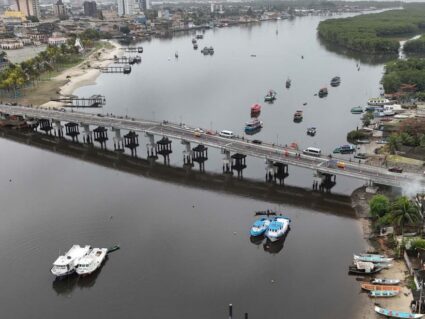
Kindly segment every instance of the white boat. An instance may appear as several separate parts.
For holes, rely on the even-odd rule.
[[[376,312],[387,317],[396,318],[421,318],[425,315],[423,314],[416,314],[412,313],[404,312],[393,310],[382,308],[378,306],[375,306],[375,312]]]
[[[380,278],[376,278],[372,280],[373,285],[374,284],[385,285],[397,285],[401,282],[400,281],[399,279],[390,279]]]
[[[290,219],[285,217],[279,216],[272,218],[268,228],[265,234],[266,237],[272,242],[276,241],[283,237],[288,231],[290,226]]]
[[[373,106],[381,106],[391,104],[391,101],[387,99],[383,98],[370,98],[367,103],[368,105]]]
[[[394,259],[383,256],[377,255],[355,255],[354,253],[354,260],[357,261],[367,262],[378,263],[389,263]]]
[[[76,270],[77,274],[80,275],[88,275],[92,273],[98,269],[101,265],[105,259],[108,252],[108,248],[93,248],[88,255],[87,255],[80,259],[77,265]]]
[[[80,259],[85,256],[90,252],[91,248],[89,245],[83,246],[73,245],[69,251],[65,255],[59,256],[53,264],[53,267],[51,268],[51,272],[54,276],[59,277],[66,276],[71,274],[75,272],[75,269]]]

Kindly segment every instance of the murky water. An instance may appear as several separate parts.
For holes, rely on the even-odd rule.
[[[234,304],[234,318],[242,318],[247,311],[250,318],[351,318],[360,305],[359,286],[346,272],[352,253],[365,247],[358,221],[331,207],[323,211],[264,201],[254,192],[248,197],[190,187],[126,173],[1,139],[2,152],[0,178],[3,204],[0,213],[0,294],[2,318],[87,318],[97,316],[104,318],[227,318],[227,304]],[[326,153],[345,141],[346,131],[359,124],[359,118],[349,113],[351,107],[364,104],[367,98],[378,94],[382,65],[361,64],[361,71],[356,71],[357,60],[327,51],[317,40],[314,31],[320,17],[308,17],[289,21],[272,22],[254,26],[208,31],[199,46],[213,45],[216,53],[211,57],[192,50],[190,35],[170,40],[154,40],[144,44],[143,63],[135,68],[130,76],[106,75],[100,77],[98,85],[82,88],[75,93],[79,95],[105,94],[108,103],[102,112],[176,121],[207,128],[230,129],[241,134],[252,103],[261,102],[268,88],[278,91],[278,99],[273,105],[264,105],[261,118],[266,125],[257,138],[283,144],[296,141],[302,146],[320,146]],[[106,247],[119,243],[122,249],[111,254],[100,272],[90,277],[54,281],[49,271],[56,256],[75,243]],[[282,209],[292,220],[292,228],[284,242],[270,247],[263,241],[251,241],[248,234],[254,211],[268,208]],[[312,172],[290,168],[289,184],[310,187]],[[320,99],[313,95],[335,75],[343,77],[341,87],[331,89],[328,98]],[[248,158],[246,176],[263,179],[264,163]],[[348,193],[360,183],[338,177],[336,191]],[[212,151],[206,167],[211,171],[221,171],[220,153]],[[173,142],[172,164],[181,165],[181,148]],[[301,106],[304,110],[304,121],[300,124],[292,123],[292,114]],[[313,125],[319,128],[315,138],[306,137],[305,129]],[[288,91],[283,87],[288,76],[293,84]],[[173,57],[175,50],[180,56],[177,62]]]

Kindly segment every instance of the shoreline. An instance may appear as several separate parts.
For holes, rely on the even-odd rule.
[[[355,317],[357,319],[383,318],[374,312],[374,303],[379,303],[382,307],[400,311],[410,312],[410,305],[412,298],[412,294],[410,290],[407,286],[405,280],[409,273],[406,265],[403,259],[396,259],[392,262],[393,266],[391,268],[382,270],[379,275],[367,277],[363,277],[365,282],[374,277],[382,278],[399,279],[400,281],[401,292],[398,296],[390,298],[370,298],[363,290],[360,297],[361,299],[361,305]],[[368,201],[376,194],[366,194],[365,187],[361,187],[353,192],[351,196],[352,200],[352,205],[358,218],[360,230],[367,246],[366,249],[371,250],[385,251],[382,246],[379,239],[375,243],[371,237],[373,232],[371,220],[368,217]],[[359,280],[359,291],[362,290],[360,286],[361,282]],[[355,281],[357,276],[351,276]],[[386,190],[377,193],[387,192]]]
[[[113,63],[114,56],[120,56],[122,53],[121,46],[117,43],[109,40],[107,41],[101,41],[108,43],[114,47],[112,48],[107,48],[103,47],[92,52],[84,61],[77,65],[63,71],[61,73],[50,80],[60,84],[56,91],[59,97],[70,96],[79,88],[84,86],[95,85],[97,80],[101,73],[99,69],[107,66]],[[41,108],[58,108],[63,106],[63,103],[54,101],[49,101],[38,106]]]

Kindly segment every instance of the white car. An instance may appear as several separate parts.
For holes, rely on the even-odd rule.
[[[219,134],[219,136],[227,138],[233,138],[235,136],[233,132],[228,130],[222,130]]]

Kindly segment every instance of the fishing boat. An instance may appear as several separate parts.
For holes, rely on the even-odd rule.
[[[401,292],[399,291],[395,291],[377,290],[373,290],[369,292],[369,296],[372,297],[392,297],[396,296]]]
[[[362,114],[363,112],[363,108],[360,106],[355,107],[351,108],[350,112],[353,114]]]
[[[73,245],[68,252],[58,257],[53,264],[51,271],[52,274],[57,277],[61,277],[69,275],[75,272],[76,267],[80,259],[85,256],[90,252],[91,248],[89,245],[83,246],[77,245]]]
[[[194,44],[198,43],[197,42],[197,41],[194,37],[192,40],[193,45]]]
[[[265,97],[264,100],[267,102],[273,102],[276,98],[277,93],[273,90],[269,90],[269,91]]]
[[[264,217],[255,221],[250,231],[250,235],[255,237],[256,236],[260,236],[264,234],[267,230],[270,224],[270,222],[269,218]]]
[[[76,273],[79,275],[87,275],[91,274],[99,268],[105,259],[108,252],[108,248],[93,248],[88,255],[85,256],[80,259],[76,267]]]
[[[348,145],[343,145],[336,148],[333,151],[334,154],[340,153],[341,154],[351,154],[355,152],[355,147],[353,145],[347,144]],[[365,259],[364,261],[366,261]]]
[[[332,84],[330,85],[334,87],[339,86],[341,82],[341,78],[338,76],[336,76],[332,78],[330,84]]]
[[[317,131],[318,130],[314,127],[311,127],[307,129],[307,135],[311,136],[315,136],[315,135]]]
[[[379,306],[375,305],[375,309],[374,307],[376,313],[383,315],[387,317],[396,318],[409,318],[407,319],[416,318],[421,318],[425,315],[423,314],[417,314],[405,312],[398,311],[386,309]]]
[[[393,103],[389,100],[384,98],[378,97],[380,98],[372,98],[368,99],[367,104],[371,106],[382,106],[387,105]]]
[[[349,266],[349,272],[350,274],[369,275],[374,274],[380,272],[383,268],[376,267],[373,263],[369,262],[365,262],[357,261],[353,263],[355,264]]]
[[[402,289],[398,286],[386,285],[376,285],[368,283],[363,283],[362,285],[361,283],[361,288],[368,291],[399,291]]]
[[[293,117],[294,122],[301,122],[303,118],[303,111],[301,110],[297,110],[294,114],[294,119]]]
[[[389,285],[397,285],[401,282],[400,281],[399,279],[388,279],[380,278],[376,278],[371,281],[372,284]]]
[[[271,242],[274,242],[278,240],[284,236],[288,231],[290,227],[290,222],[292,221],[288,218],[281,216],[275,216],[277,217],[272,218],[265,235]]]
[[[203,39],[203,34],[202,33],[198,33],[197,35],[196,33],[196,38],[199,39]]]
[[[176,50],[175,55],[176,60],[179,56],[178,52]]]
[[[198,49],[198,45],[196,43],[193,45],[193,49],[197,50]]]
[[[245,127],[245,133],[249,133],[254,132],[260,130],[263,126],[263,122],[257,119],[258,118],[254,118],[248,122],[246,122]]]
[[[392,258],[386,257],[379,255],[354,255],[354,260],[359,261],[377,263],[388,263],[392,261],[394,259]]]
[[[253,106],[252,104],[250,111],[251,109],[251,116],[258,116],[261,112],[261,105],[259,104],[254,104]]]
[[[286,81],[286,88],[289,89],[291,85],[291,80],[288,78]]]
[[[328,95],[328,91],[326,87],[324,87],[320,89],[318,93],[319,98],[320,97],[324,97]]]

